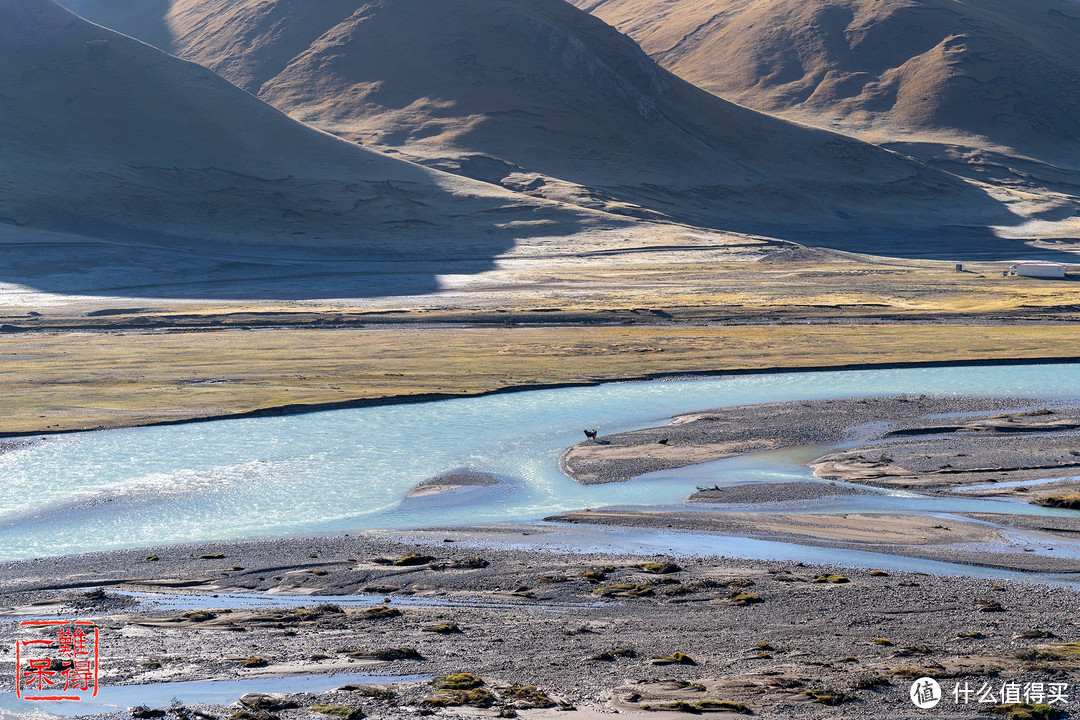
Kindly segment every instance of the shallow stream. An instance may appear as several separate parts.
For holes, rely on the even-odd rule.
[[[582,486],[560,474],[557,461],[565,449],[583,439],[582,428],[598,428],[604,433],[661,424],[675,414],[731,405],[807,399],[900,394],[1011,396],[1080,402],[1080,365],[1045,365],[839,371],[749,375],[610,384],[285,416],[70,434],[30,440],[0,454],[0,470],[5,486],[0,502],[0,561],[175,542],[310,534],[376,528],[410,528],[535,520],[560,511],[608,506],[677,505],[699,485],[810,479],[805,463],[819,448],[753,454],[610,485]],[[1025,512],[1050,515],[1072,512],[975,498],[931,498],[899,492],[772,504],[769,511],[870,512]],[[409,499],[406,492],[425,478],[461,468],[497,474],[507,479],[503,484]]]

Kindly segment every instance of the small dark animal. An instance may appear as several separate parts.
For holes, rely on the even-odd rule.
[[[669,439],[667,438],[663,438],[659,440],[658,439],[658,444],[664,445],[668,445]]]
[[[583,431],[587,438],[595,441],[597,437],[598,429],[591,430],[587,430],[587,429]]]

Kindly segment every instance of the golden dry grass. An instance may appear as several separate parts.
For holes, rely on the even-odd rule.
[[[649,374],[926,361],[1080,356],[1080,335],[1067,326],[1022,326],[972,327],[889,324],[885,325],[796,325],[727,327],[627,326],[476,328],[256,329],[174,333],[139,332],[19,334],[0,339],[0,433],[111,427],[234,413],[298,403],[320,403],[437,393],[481,393],[511,386],[608,380]]]

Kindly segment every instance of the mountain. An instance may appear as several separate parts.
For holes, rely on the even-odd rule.
[[[979,228],[1016,223],[1016,218],[981,190],[912,161],[853,139],[777,119],[722,100],[661,69],[632,40],[562,0],[325,0],[168,0],[150,17],[142,0],[67,0],[77,12],[149,41],[167,34],[166,50],[200,63],[294,117],[367,147],[400,152],[412,159],[528,194],[637,217],[675,221],[721,229],[860,245],[867,237],[917,233],[937,237],[940,226]]]
[[[488,268],[493,258],[532,236],[565,237],[593,229],[625,229],[627,221],[523,196],[493,186],[388,157],[299,123],[202,67],[80,19],[50,0],[1,0],[0,17],[0,242],[27,244],[27,238],[49,238],[38,250],[4,254],[8,280],[22,281],[34,275],[27,257],[38,256],[38,271],[58,272],[58,248],[80,247],[72,272],[94,262],[85,242],[124,243],[123,262],[167,250],[175,255],[154,260],[176,268],[189,263],[190,254],[225,254],[221,263],[239,266],[258,258],[276,258],[278,262],[422,260],[429,264],[443,261],[463,270]],[[131,282],[138,268],[124,275]]]
[[[719,95],[768,112],[803,111],[806,115],[860,128],[880,128],[883,135],[923,130],[979,137],[986,143],[1034,151],[1075,152],[1080,139],[1080,54],[1080,6],[1073,0],[982,0],[976,3],[953,0],[704,0],[692,3],[667,0],[572,0],[576,4],[633,36],[652,57],[680,76]]]

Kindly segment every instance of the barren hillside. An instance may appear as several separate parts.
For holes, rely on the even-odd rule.
[[[800,111],[847,126],[879,129],[884,136],[914,130],[983,137],[990,144],[1076,156],[1080,134],[1080,42],[1080,6],[1073,0],[1035,0],[1021,4],[1007,0],[986,0],[976,3],[949,0],[707,0],[692,3],[670,0],[572,0],[578,5],[633,36],[651,56],[678,75],[722,96],[768,112]]]
[[[859,238],[914,231],[933,236],[942,227],[966,227],[976,234],[990,225],[1014,225],[1016,218],[983,192],[947,175],[849,138],[782,121],[718,99],[661,69],[625,36],[561,0],[421,0],[331,1],[315,5],[299,0],[171,0],[160,17],[150,22],[142,5],[131,0],[69,0],[76,10],[150,41],[167,31],[170,51],[203,64],[297,118],[357,142],[529,194],[625,214],[791,238],[853,243]]]
[[[80,19],[50,0],[10,0],[0,3],[0,161],[0,241],[25,242],[38,231],[61,232],[45,244],[70,246],[88,239],[162,248],[238,253],[231,261],[239,264],[258,256],[386,260],[394,258],[488,262],[530,236],[565,237],[595,229],[624,228],[626,221],[530,198],[483,183],[412,164],[362,148],[299,123],[205,69]],[[30,250],[4,257],[30,274]],[[48,267],[63,265],[54,254]]]

